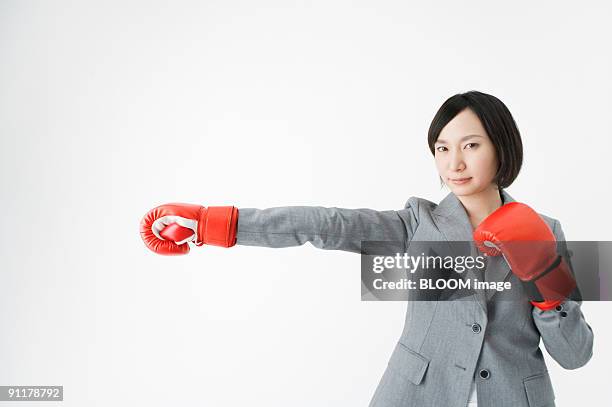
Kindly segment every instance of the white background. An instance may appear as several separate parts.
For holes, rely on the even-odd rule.
[[[405,302],[360,302],[359,255],[319,250],[309,245],[289,249],[201,247],[182,257],[161,257],[145,249],[138,232],[139,219],[153,206],[172,201],[260,208],[290,205],[315,205],[400,210],[411,195],[439,202],[449,191],[441,188],[426,140],[428,126],[441,103],[453,94],[475,89],[497,96],[511,109],[524,139],[525,161],[520,177],[507,191],[515,198],[561,221],[568,240],[612,240],[609,217],[612,85],[610,6],[604,2],[441,2],[413,5],[403,1],[0,1],[0,385],[64,385],[66,406],[191,405],[214,406],[362,406],[368,404],[403,326]],[[560,407],[588,400],[594,406],[609,400],[608,371],[612,362],[610,315],[612,303],[585,303],[582,310],[595,333],[594,357],[586,367],[567,372],[546,355]]]

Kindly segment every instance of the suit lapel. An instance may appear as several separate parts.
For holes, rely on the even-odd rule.
[[[464,207],[456,196],[451,192],[444,198],[432,213],[439,229],[447,241],[452,242],[466,242],[463,244],[451,244],[451,250],[455,256],[462,256],[469,255],[474,257],[482,255],[473,243],[473,228]],[[487,258],[487,268],[484,273],[473,268],[466,271],[464,278],[473,280],[474,279],[489,281],[504,281],[510,269],[505,261],[501,256]],[[487,308],[486,301],[496,294],[496,290],[489,290],[489,294],[484,290],[472,290],[476,293],[472,298],[479,303],[486,314]],[[507,192],[502,190],[501,195],[504,204],[515,201]]]

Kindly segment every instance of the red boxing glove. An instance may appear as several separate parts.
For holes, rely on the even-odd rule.
[[[555,236],[550,228],[540,216],[527,205],[516,202],[511,202],[500,207],[486,218],[474,231],[473,238],[479,249],[484,253],[495,256],[502,253],[512,271],[521,281],[525,283],[528,290],[533,292],[532,298],[539,300],[530,302],[544,311],[552,309],[565,300],[576,287],[576,283],[565,260],[557,253]]]
[[[156,253],[164,255],[178,255],[188,253],[190,249],[187,242],[193,242],[197,247],[206,244],[227,247],[235,246],[236,240],[238,213],[238,209],[232,206],[218,207],[204,207],[200,205],[177,203],[172,203],[159,206],[149,211],[142,219],[140,225],[141,236],[146,246]]]

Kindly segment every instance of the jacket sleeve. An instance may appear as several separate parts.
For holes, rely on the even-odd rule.
[[[307,242],[320,249],[339,250],[360,253],[362,241],[387,241],[404,242],[411,237],[418,223],[414,209],[409,206],[401,210],[378,211],[370,209],[351,209],[302,206],[290,206],[264,209],[240,208],[239,212],[237,234],[237,244],[278,248],[302,245]]]
[[[554,309],[546,311],[540,310],[535,306],[532,313],[534,321],[540,333],[546,349],[551,356],[565,369],[574,369],[584,366],[590,359],[592,355],[594,335],[591,328],[587,323],[581,310],[580,290],[576,289],[576,296],[571,296],[575,299],[568,299]],[[553,231],[558,243],[558,251],[564,258],[573,274],[575,273],[572,267],[570,257],[567,250],[564,233],[559,222],[555,220]]]

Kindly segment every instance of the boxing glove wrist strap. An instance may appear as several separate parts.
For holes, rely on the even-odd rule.
[[[576,286],[576,283],[563,257],[559,255],[551,265],[542,273],[532,280],[527,281],[523,281],[528,296],[532,304],[543,310],[548,310],[554,308],[565,300],[569,296]]]
[[[238,208],[231,206],[225,206],[219,207],[212,206],[202,209],[207,212],[200,218],[205,220],[198,223],[198,234],[199,240],[194,242],[198,246],[205,244],[214,245],[224,247],[230,247],[235,245],[236,241],[238,214]]]

